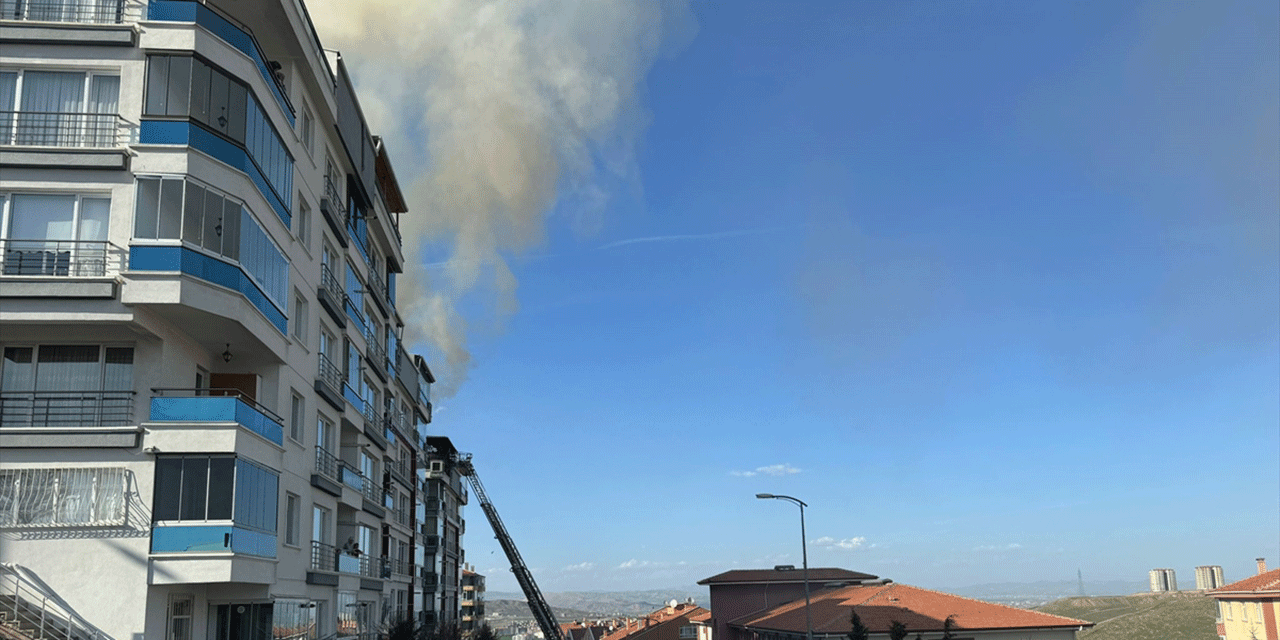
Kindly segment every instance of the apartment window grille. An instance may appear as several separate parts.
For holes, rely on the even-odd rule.
[[[249,209],[238,200],[189,178],[179,177],[141,176],[137,179],[138,187],[134,239],[182,241],[188,247],[201,249],[238,263],[278,308],[284,309],[287,301],[289,263],[284,253],[265,232]]]
[[[0,259],[3,275],[80,276],[84,277],[101,276],[107,273],[109,255],[107,238],[110,213],[110,197],[106,195],[70,194],[0,193]]]
[[[277,529],[278,474],[247,460],[228,456],[161,456],[156,459],[154,522],[231,521],[247,528],[274,533]]]
[[[173,594],[170,596],[169,611],[168,640],[192,640],[194,601],[194,597],[190,594]]]
[[[24,146],[69,147],[114,147],[122,142],[120,120],[118,113],[119,75],[80,71],[13,70],[0,72],[0,144]]]
[[[126,476],[124,468],[98,468],[44,469],[0,469],[0,527],[85,527],[118,526],[126,523]]]

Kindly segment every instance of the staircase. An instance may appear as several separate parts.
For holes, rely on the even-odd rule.
[[[31,571],[16,564],[0,563],[0,640],[112,640],[109,636],[90,624]]]

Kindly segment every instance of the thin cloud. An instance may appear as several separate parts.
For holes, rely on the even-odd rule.
[[[845,539],[836,539],[829,536],[825,536],[810,541],[810,545],[826,548],[845,550],[855,550],[867,547],[865,537],[853,537]]]
[[[779,231],[782,227],[736,230],[699,234],[680,234],[640,237],[620,240],[608,243],[597,248],[597,250],[606,250],[634,244],[680,242],[706,240],[715,240],[736,237],[764,234]]]
[[[1021,549],[1022,545],[1019,543],[1011,543],[1004,545],[982,545],[975,547],[974,551],[1004,551]]]
[[[741,477],[752,477],[762,475],[776,477],[799,474],[801,469],[793,467],[788,464],[777,464],[773,465],[758,467],[754,470],[744,471],[731,471],[730,475]]]
[[[593,569],[595,567],[595,563],[589,562],[582,562],[574,565],[570,565],[564,568],[564,571],[568,572],[577,571],[585,571]]]
[[[620,564],[618,568],[621,569],[627,569],[642,568],[650,566],[654,563],[648,562],[650,561],[638,560],[633,558]]]

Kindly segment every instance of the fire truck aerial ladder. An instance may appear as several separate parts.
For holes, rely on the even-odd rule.
[[[472,455],[460,453],[457,457],[456,463],[459,474],[467,478],[499,542],[511,564],[511,568],[526,598],[531,611],[544,634],[545,640],[564,640],[560,627],[551,609],[542,595],[530,571],[522,559],[514,543],[502,522],[496,509],[488,497],[472,463]]]

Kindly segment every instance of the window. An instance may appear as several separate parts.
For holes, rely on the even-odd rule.
[[[295,234],[299,242],[306,248],[310,248],[311,209],[299,193],[298,200],[298,208],[297,215],[293,218],[292,222]]]
[[[146,96],[144,102],[144,115],[189,117],[202,126],[241,144],[285,207],[291,207],[293,161],[280,138],[248,88],[224,72],[201,59],[188,56],[148,55]]]
[[[231,520],[240,526],[275,533],[278,489],[278,474],[246,460],[228,456],[163,456],[156,459],[154,522]]]
[[[0,472],[0,527],[89,526],[122,525],[125,521],[125,470],[121,468],[78,468],[74,469],[7,469]]]
[[[1232,614],[1232,610],[1235,604],[1231,602],[1223,602],[1223,606],[1225,611],[1225,619],[1229,620],[1233,620]]]
[[[112,147],[117,145],[119,74],[101,74],[85,72],[18,70],[0,72],[0,122],[0,144],[63,147]]]
[[[305,415],[305,402],[303,396],[294,390],[291,395],[289,435],[291,439],[297,442],[301,442]]]
[[[330,510],[320,505],[313,505],[313,540],[322,543],[327,543],[330,538],[329,533],[329,520]]]
[[[309,304],[304,294],[295,288],[292,321],[293,337],[297,339],[304,347],[307,341],[308,327]]]
[[[188,178],[159,176],[137,178],[138,188],[134,235],[136,239],[179,240],[188,246],[197,247],[239,263],[242,269],[279,308],[284,309],[288,284],[288,262],[283,253],[262,229],[253,214],[237,200]]]
[[[1247,622],[1249,621],[1249,610],[1248,603],[1244,603],[1240,603],[1241,613],[1241,620]]]
[[[0,193],[0,244],[4,275],[89,276],[103,276],[106,270],[108,228],[110,215],[110,197],[105,195]]]
[[[170,598],[169,611],[168,640],[192,640],[194,597],[189,594],[172,594]]]
[[[314,147],[314,117],[311,110],[305,102],[302,106],[302,116],[299,120],[300,135],[303,145],[308,151],[312,151]]]
[[[299,533],[300,497],[291,493],[287,493],[286,498],[286,513],[285,544],[296,547],[299,543],[298,535]]]
[[[132,374],[133,348],[92,345],[5,346],[3,359],[0,363],[0,390],[12,392],[85,391],[115,391],[131,393],[133,386]]]
[[[679,628],[679,637],[683,639],[696,638],[697,636],[697,632],[696,628],[692,625],[686,625]]]

